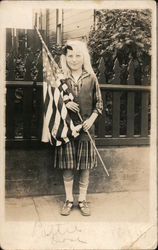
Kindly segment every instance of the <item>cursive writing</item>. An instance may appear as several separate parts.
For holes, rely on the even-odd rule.
[[[82,231],[80,227],[76,225],[66,224],[45,224],[39,221],[36,221],[33,228],[32,235],[33,237],[42,238],[49,238],[52,244],[53,243],[63,243],[67,241],[74,242],[78,242],[86,244],[87,242],[81,238],[82,234],[81,236]]]

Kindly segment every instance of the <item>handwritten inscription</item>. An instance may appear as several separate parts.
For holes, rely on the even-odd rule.
[[[39,221],[37,222],[35,222],[33,229],[32,236],[40,239],[44,238],[48,238],[51,242],[52,244],[55,243],[63,243],[67,241],[73,242],[77,242],[86,244],[87,243],[86,241],[82,239],[82,234],[81,236],[82,231],[80,227],[76,225],[56,224],[45,224]]]

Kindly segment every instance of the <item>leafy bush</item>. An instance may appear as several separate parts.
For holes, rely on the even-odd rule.
[[[117,57],[120,69],[119,84],[127,84],[127,81],[129,73],[129,61],[133,58],[134,76],[133,74],[134,84],[143,84],[150,83],[151,73],[151,11],[148,9],[141,10],[131,9],[105,9],[103,10],[96,10],[96,24],[91,29],[89,36],[88,44],[91,55],[93,67],[98,77],[100,74],[100,59],[103,58],[104,66],[105,64],[104,71],[105,82],[109,84],[114,77],[114,62]],[[106,106],[105,110],[106,118],[105,122],[106,134],[109,135],[112,133],[112,94],[110,91],[106,91]],[[126,134],[127,112],[127,96],[123,93],[120,98],[120,134]],[[140,134],[141,100],[140,94],[135,95],[135,134]],[[148,114],[150,119],[150,111]]]
[[[138,62],[136,67],[135,74],[136,81],[140,81],[139,77],[140,71],[150,77],[150,62],[151,40],[151,11],[148,9],[137,10],[133,9],[111,9],[105,9],[103,10],[96,10],[96,24],[90,31],[88,44],[92,58],[92,63],[95,70],[98,75],[98,71],[99,59],[103,56],[106,66],[106,70],[105,74],[107,78],[107,82],[111,78],[113,74],[112,70],[114,61],[117,56],[120,64],[125,75],[129,60],[132,58]]]

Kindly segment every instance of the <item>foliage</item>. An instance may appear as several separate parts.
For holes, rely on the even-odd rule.
[[[25,79],[25,75],[29,66],[30,70],[30,73],[29,71],[30,76],[30,80],[35,81],[36,81],[39,71],[39,63],[41,63],[41,51],[38,49],[37,51],[33,52],[34,51],[30,48],[26,48],[24,53],[23,55],[20,53],[14,53],[14,51],[12,51],[9,53],[7,53],[6,60],[6,79],[10,78],[9,74],[10,74],[12,70],[12,74],[13,73],[11,77],[16,80],[23,80]],[[28,60],[29,58],[29,62]]]
[[[63,52],[64,45],[59,45],[55,44],[51,46],[50,50],[53,57],[58,65],[60,66],[60,57]]]
[[[92,63],[95,70],[98,74],[98,70],[99,60],[102,55],[106,65],[106,73],[107,79],[111,78],[113,73],[112,71],[114,59],[117,57],[124,73],[126,74],[127,66],[130,59],[133,58],[138,61],[137,62],[135,74],[136,78],[140,75],[140,71],[146,74],[150,75],[151,34],[151,11],[148,9],[141,10],[131,9],[106,9],[102,10],[96,10],[96,24],[90,31],[88,44],[92,58]]]
[[[88,44],[92,59],[93,67],[98,77],[100,74],[101,67],[99,67],[102,57],[104,60],[104,75],[106,83],[110,83],[115,77],[114,64],[116,57],[119,62],[120,77],[119,75],[120,84],[127,84],[127,80],[129,75],[129,62],[132,58],[134,67],[133,76],[134,80],[133,84],[143,84],[150,83],[151,73],[151,11],[148,9],[141,10],[131,9],[105,9],[103,10],[96,10],[96,24],[91,30],[89,36]],[[120,134],[126,134],[127,112],[127,95],[121,95],[120,102]],[[107,134],[112,134],[112,95],[106,91],[106,107],[105,111],[106,115],[105,125]],[[135,134],[140,134],[141,101],[141,97],[137,95],[135,99],[136,103],[135,106]],[[148,113],[150,121],[150,110]]]

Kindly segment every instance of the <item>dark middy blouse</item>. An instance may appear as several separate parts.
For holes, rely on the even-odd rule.
[[[102,113],[103,108],[103,104],[102,100],[101,93],[97,78],[94,74],[90,74],[84,70],[83,71],[76,83],[75,80],[71,74],[67,79],[64,80],[67,85],[68,85],[69,91],[74,97],[74,102],[78,103],[79,105],[80,110],[80,114],[83,120],[84,121],[90,117],[93,112],[99,113],[98,114],[98,115]],[[75,126],[82,123],[81,122],[77,113],[70,110],[68,110],[70,116],[73,121]],[[89,140],[87,133],[82,130],[81,129],[80,136],[77,138],[80,140]],[[89,131],[92,136],[94,136],[94,123],[89,130]]]

